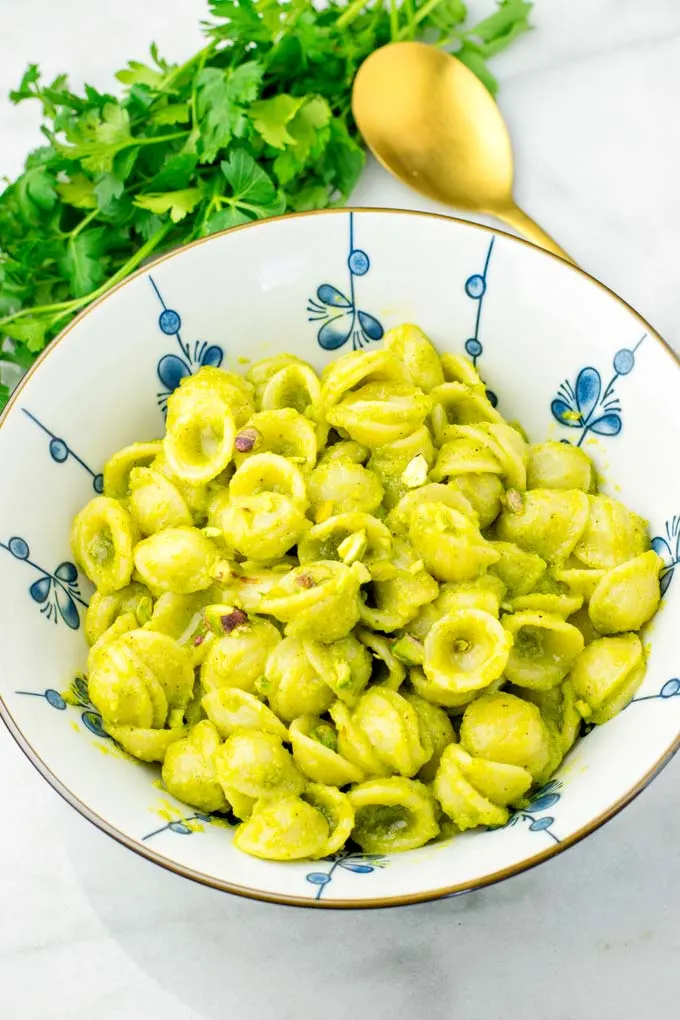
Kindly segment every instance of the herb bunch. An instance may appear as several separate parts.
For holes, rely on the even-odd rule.
[[[79,311],[160,251],[238,224],[284,212],[317,209],[345,203],[363,166],[364,154],[350,108],[351,84],[361,62],[376,48],[392,40],[422,37],[436,44],[450,46],[493,93],[498,87],[485,62],[527,29],[532,3],[521,0],[498,0],[498,10],[472,28],[466,25],[467,9],[459,0],[332,0],[320,11],[308,0],[208,0],[212,21],[204,23],[207,45],[181,65],[168,64],[152,45],[149,65],[133,61],[115,75],[124,88],[121,96],[103,93],[86,84],[81,94],[71,90],[65,74],[46,84],[37,65],[30,65],[10,101],[36,100],[41,103],[46,144],[29,154],[23,173],[0,194],[0,409],[7,400],[9,375],[26,370],[46,343]]]

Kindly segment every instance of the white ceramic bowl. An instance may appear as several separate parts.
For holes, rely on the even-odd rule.
[[[680,579],[672,584],[680,543],[680,477],[670,464],[674,438],[680,429],[680,370],[675,358],[649,325],[618,297],[577,269],[517,239],[453,219],[390,211],[341,211],[286,217],[233,230],[172,253],[130,279],[87,311],[52,344],[19,387],[0,423],[0,459],[3,489],[0,510],[0,710],[16,741],[55,789],[86,817],[130,848],[176,872],[225,890],[274,901],[320,906],[372,906],[414,902],[479,887],[538,863],[585,836],[623,807],[671,757],[680,742],[680,648],[673,616],[680,600]],[[137,439],[158,437],[163,429],[162,404],[181,377],[207,363],[241,369],[244,361],[289,350],[321,368],[340,353],[379,342],[384,329],[408,321],[419,323],[440,349],[472,355],[505,416],[519,419],[534,440],[551,437],[582,445],[595,458],[607,488],[649,519],[656,550],[664,557],[665,604],[652,627],[648,674],[633,703],[614,720],[583,738],[546,788],[502,830],[475,832],[393,857],[344,853],[332,860],[283,864],[259,861],[233,850],[230,832],[174,800],[153,784],[156,770],[127,761],[106,737],[93,706],[68,707],[60,695],[85,662],[82,615],[91,589],[74,567],[68,539],[71,518],[101,486],[101,467],[114,450]]]

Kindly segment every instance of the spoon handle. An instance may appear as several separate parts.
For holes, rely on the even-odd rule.
[[[521,209],[514,204],[495,211],[496,215],[520,234],[532,242],[557,255],[571,263],[575,262],[546,232]]]

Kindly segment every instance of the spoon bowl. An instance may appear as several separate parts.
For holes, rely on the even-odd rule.
[[[363,64],[355,79],[352,98],[353,114],[365,141],[380,163],[399,179],[427,197],[459,209],[490,214],[502,220],[529,239],[568,260],[569,256],[532,220],[516,204],[513,197],[513,155],[508,131],[499,109],[485,86],[462,62],[435,47],[420,42],[399,42],[375,50]]]

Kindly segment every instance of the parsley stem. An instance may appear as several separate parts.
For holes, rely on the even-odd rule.
[[[175,225],[170,220],[159,229],[138,251],[103,284],[93,292],[84,298],[78,300],[83,304],[96,299],[125,278],[141,264],[158,246],[163,239]]]
[[[404,39],[410,30],[412,32],[419,23],[426,18],[435,10],[440,6],[443,0],[426,0],[426,3],[414,14],[410,24],[402,29],[399,34],[399,38]]]
[[[87,215],[65,236],[72,240],[76,238],[78,235],[89,223],[100,215],[100,211],[98,207],[96,207]]]
[[[61,313],[54,318],[54,322],[58,322],[67,315],[101,296],[126,277],[143,262],[160,243],[174,225],[170,220],[158,231],[111,277],[97,289],[79,298],[64,302],[24,309],[0,319],[0,327],[23,317],[42,315],[53,312]]]
[[[367,4],[368,0],[354,0],[345,11],[337,20],[335,24],[337,28],[344,28],[351,23]]]
[[[413,0],[404,0],[404,9],[406,13],[406,21],[407,23],[401,35],[407,34],[409,38],[414,39],[414,13]]]
[[[183,64],[176,67],[163,79],[159,87],[158,91],[165,92],[176,79],[180,77],[196,63],[199,61],[205,61],[217,45],[214,41],[196,53]]]
[[[391,40],[396,41],[399,36],[399,18],[396,0],[390,0],[389,5],[390,33]]]
[[[125,148],[164,143],[186,137],[188,133],[187,130],[166,135],[157,136],[146,138],[131,137],[130,140],[120,147],[119,151]]]

